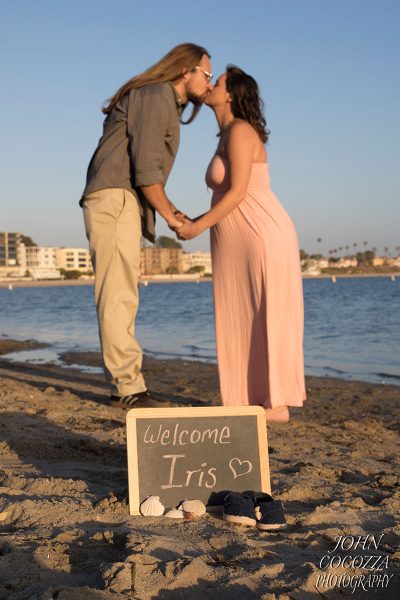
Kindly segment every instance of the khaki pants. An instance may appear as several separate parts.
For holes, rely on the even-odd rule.
[[[107,381],[111,384],[112,393],[119,396],[145,391],[146,387],[141,371],[142,361],[142,351],[135,337],[135,318],[138,306],[138,283],[140,260],[141,220],[138,201],[132,193],[120,188],[109,188],[88,194],[85,198],[83,208],[86,233],[88,239],[95,275],[95,297],[103,362]]]

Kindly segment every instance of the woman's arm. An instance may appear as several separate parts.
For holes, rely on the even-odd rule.
[[[247,189],[250,177],[255,147],[258,140],[257,135],[253,128],[247,123],[243,121],[237,121],[232,124],[230,129],[226,147],[227,151],[227,157],[230,167],[230,188],[216,205],[203,215],[194,221],[185,221],[184,225],[179,229],[179,235],[180,239],[191,239],[217,223],[225,217],[244,199]]]

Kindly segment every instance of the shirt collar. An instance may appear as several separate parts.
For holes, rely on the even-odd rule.
[[[182,100],[172,82],[168,82],[172,89],[173,90],[176,104],[178,113],[179,115],[181,114],[183,109],[183,105]]]

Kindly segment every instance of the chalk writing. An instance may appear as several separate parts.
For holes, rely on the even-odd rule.
[[[161,489],[167,489],[181,487],[188,487],[192,482],[192,475],[199,472],[199,475],[197,483],[198,487],[202,487],[203,483],[204,475],[208,475],[211,479],[206,479],[203,484],[207,488],[213,488],[217,482],[215,474],[216,468],[212,467],[206,471],[204,470],[207,465],[205,462],[201,464],[200,468],[192,470],[186,470],[186,478],[185,483],[181,484],[173,483],[175,472],[176,463],[178,459],[187,457],[181,454],[179,455],[163,455],[163,459],[172,459],[171,462],[169,472],[169,479],[167,484],[161,485]],[[197,477],[194,478],[196,481]]]
[[[236,457],[231,459],[229,463],[229,467],[233,473],[234,479],[241,476],[246,475],[252,471],[253,466],[251,462],[247,460],[242,460]]]
[[[227,426],[222,427],[220,431],[219,428],[193,429],[190,431],[184,428],[178,423],[172,428],[161,424],[149,425],[146,430],[144,436],[144,443],[149,444],[160,444],[164,446],[170,445],[175,446],[182,446],[188,444],[204,444],[211,442],[214,444],[230,444],[230,428]]]

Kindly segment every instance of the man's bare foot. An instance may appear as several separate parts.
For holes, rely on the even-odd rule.
[[[271,422],[289,422],[289,410],[287,406],[278,406],[280,407],[264,409],[265,411],[265,415],[266,421]]]

